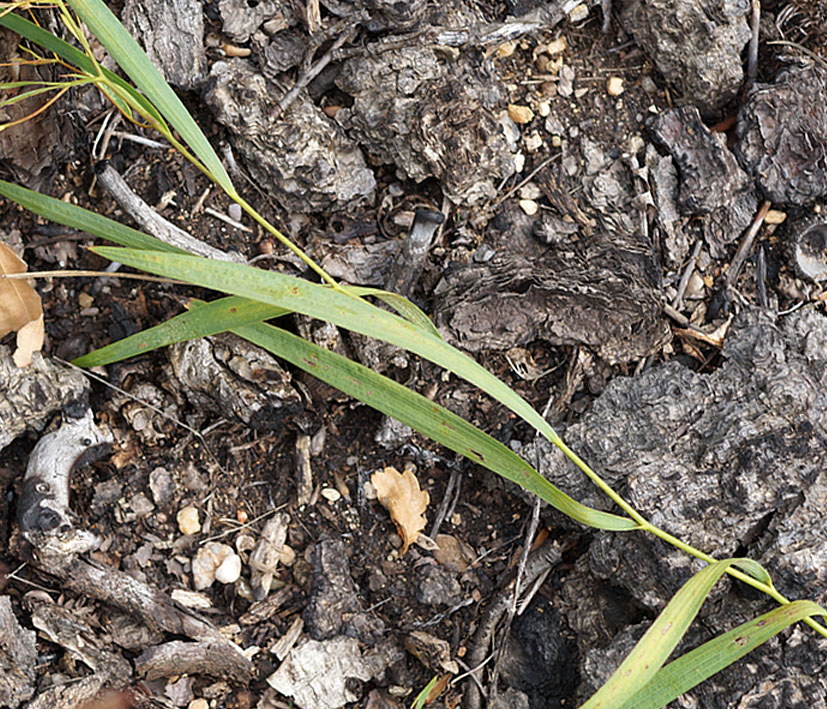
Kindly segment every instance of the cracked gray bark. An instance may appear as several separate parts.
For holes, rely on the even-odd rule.
[[[352,59],[344,63],[335,84],[353,98],[353,106],[339,110],[337,121],[379,162],[394,164],[416,182],[432,176],[439,180],[446,195],[454,202],[467,204],[495,196],[495,189],[501,180],[514,172],[513,154],[517,147],[510,144],[495,114],[504,92],[490,62],[473,62],[463,54],[458,60],[450,62],[440,56],[434,48],[417,46],[393,49]]]
[[[679,177],[677,204],[683,217],[703,215],[702,226],[704,237],[714,258],[722,258],[726,253],[725,245],[737,239],[753,220],[759,203],[751,178],[740,168],[734,156],[727,148],[724,135],[712,133],[703,123],[696,107],[685,107],[667,111],[647,122],[647,126],[660,146],[671,154],[677,166]]]
[[[279,116],[278,102],[282,93],[242,59],[215,62],[203,98],[218,120],[229,129],[233,144],[245,163],[253,179],[287,209],[299,212],[311,212],[329,209],[344,209],[360,202],[372,200],[375,184],[373,173],[366,165],[359,147],[301,91],[284,114]]]
[[[169,356],[176,382],[190,402],[201,412],[218,414],[233,418],[259,430],[272,430],[280,428],[286,419],[303,412],[301,398],[292,385],[292,377],[271,354],[229,333],[176,344],[170,350]]]
[[[772,202],[804,205],[827,194],[827,69],[816,63],[801,67],[791,67],[781,72],[773,84],[755,86],[740,111],[736,128],[737,141],[735,151],[740,162],[753,177],[766,198]]]
[[[635,39],[636,43],[649,55],[665,78],[683,94],[684,101],[696,104],[703,113],[709,113],[721,107],[736,94],[743,80],[743,72],[740,55],[751,36],[747,20],[751,4],[742,0],[700,0],[688,3],[681,0],[631,0],[620,15],[623,26]]]
[[[486,241],[497,253],[486,263],[468,263],[448,269],[436,289],[435,322],[449,340],[473,353],[486,349],[507,349],[543,339],[555,345],[576,344],[589,346],[610,363],[623,362],[654,353],[666,340],[670,331],[660,315],[662,309],[658,270],[649,245],[641,237],[599,234],[573,241],[566,237],[544,246],[509,224],[508,219],[524,220],[513,208],[512,217],[504,216],[504,222],[496,222]]]
[[[14,364],[9,348],[0,345],[0,451],[25,431],[40,431],[58,409],[74,402],[85,400],[88,395],[88,382],[80,371],[58,364],[38,352],[33,355],[32,365],[20,369]]]
[[[207,72],[207,60],[204,48],[204,22],[202,4],[196,0],[126,0],[122,14],[122,19],[129,32],[141,42],[147,54],[169,83],[184,90],[198,89],[204,84]]]
[[[562,436],[596,471],[650,521],[692,545],[720,558],[746,554],[765,565],[781,593],[793,599],[807,598],[823,605],[827,599],[827,396],[827,318],[811,307],[780,318],[752,309],[735,318],[723,348],[724,364],[712,374],[699,374],[670,362],[634,378],[615,378],[580,422],[569,427]],[[597,532],[588,554],[589,573],[653,612],[658,611],[701,564],[651,536],[639,534],[619,535]],[[817,665],[824,662],[823,652],[815,651],[819,641],[804,629],[804,648],[794,654],[786,640],[781,647],[785,656],[768,654],[765,667],[776,683],[764,685],[762,672],[725,675],[710,681],[715,690],[693,689],[698,697],[714,698],[697,706],[735,706],[741,697],[775,697],[768,706],[787,706],[787,689],[798,691],[806,698],[825,685]],[[582,503],[608,508],[604,498],[562,455],[542,444],[541,473]],[[700,612],[703,627],[732,627],[731,608],[752,617],[772,607],[766,599],[744,601],[727,581],[714,588],[711,605]]]

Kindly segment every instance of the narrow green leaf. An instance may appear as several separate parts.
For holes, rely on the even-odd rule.
[[[356,296],[373,296],[378,298],[396,311],[399,315],[418,328],[441,339],[443,338],[429,317],[417,306],[405,297],[395,293],[375,288],[348,286],[347,290]]]
[[[229,176],[208,140],[156,67],[116,17],[102,0],[66,0],[106,49],[118,65],[178,132],[184,141],[201,161],[221,187],[230,195],[236,194]]]
[[[645,687],[623,703],[620,709],[659,709],[739,659],[797,621],[816,615],[827,616],[827,611],[811,601],[799,600],[779,607],[707,642],[663,667]]]
[[[439,679],[439,675],[435,675],[426,685],[417,696],[412,704],[411,709],[423,709],[424,706],[429,694]]]
[[[769,576],[758,563],[748,559],[727,559],[712,563],[690,578],[673,597],[641,639],[605,684],[583,705],[580,709],[613,709],[642,688],[654,677],[676,646],[697,614],[711,588],[733,564],[762,581]]]
[[[73,362],[76,366],[85,367],[103,366],[149,352],[155,349],[176,343],[220,333],[228,330],[232,327],[276,318],[290,313],[282,308],[234,296],[215,301],[204,307],[200,307],[176,316],[160,324],[137,333],[77,358]]]
[[[319,347],[281,329],[255,321],[279,316],[286,311],[239,297],[227,297],[206,304],[193,300],[190,311],[177,316],[171,320],[89,354],[75,361],[80,367],[106,364],[159,347],[200,336],[229,330],[368,405],[403,422],[439,443],[529,490],[565,514],[586,525],[618,531],[629,531],[635,524],[625,518],[586,507],[560,491],[511,450],[460,417],[392,380],[342,356]]]
[[[151,236],[86,209],[42,194],[12,183],[0,180],[0,195],[17,203],[33,213],[56,222],[91,234],[115,243],[132,248],[175,253],[187,253],[181,249],[167,244]]]
[[[60,57],[90,76],[97,75],[95,66],[86,54],[51,33],[26,19],[12,13],[0,17],[0,25],[5,26],[14,32]],[[122,92],[128,95],[149,115],[153,116],[160,125],[166,127],[166,123],[152,104],[123,79],[102,66],[103,77]],[[117,102],[120,109],[125,111],[125,106],[121,99],[109,94],[111,99]]]
[[[359,299],[332,289],[278,273],[238,264],[213,261],[187,255],[165,254],[108,247],[93,247],[94,251],[105,257],[149,272],[174,278],[215,290],[265,302],[329,322],[353,331],[389,342],[424,357],[472,383],[502,403],[557,445],[564,445],[553,429],[524,399],[474,360],[439,338],[416,327],[402,318]]]
[[[571,518],[588,526],[615,531],[628,531],[637,527],[631,520],[587,507],[559,490],[510,449],[460,417],[422,396],[360,364],[311,343],[282,329],[261,323],[233,327],[231,331],[381,412],[397,419],[437,442],[526,489]]]

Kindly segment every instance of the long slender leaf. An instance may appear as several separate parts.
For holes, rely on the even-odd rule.
[[[770,576],[757,562],[747,559],[726,559],[710,564],[690,578],[673,597],[641,639],[605,684],[583,705],[580,709],[613,709],[619,706],[628,698],[643,688],[657,673],[676,646],[697,614],[711,588],[731,566],[736,565],[765,584]]]
[[[389,342],[424,357],[474,384],[506,406],[555,444],[563,447],[563,442],[549,424],[519,395],[472,359],[436,336],[424,332],[399,316],[377,308],[362,300],[323,286],[281,274],[238,264],[213,261],[188,255],[166,254],[108,247],[92,247],[93,251],[107,258],[153,273],[179,279],[214,290],[265,302],[329,322],[353,331]]]
[[[140,355],[171,344],[225,332],[232,327],[277,318],[289,313],[286,309],[234,296],[230,296],[178,315],[156,326],[149,328],[93,351],[74,360],[73,364],[82,367],[102,366]]]
[[[747,654],[797,621],[816,615],[827,616],[827,610],[811,601],[801,600],[784,605],[743,624],[707,642],[663,667],[645,687],[623,703],[620,709],[659,709]]]
[[[36,192],[12,183],[0,180],[0,194],[38,215],[64,225],[78,229],[130,248],[179,253],[187,252],[165,243],[156,238],[91,211]]]
[[[630,530],[629,519],[586,507],[560,491],[511,450],[460,417],[392,380],[342,356],[319,347],[283,330],[257,321],[284,314],[284,310],[232,295],[206,304],[192,300],[192,310],[177,316],[166,322],[84,356],[73,363],[82,366],[101,365],[194,337],[230,330],[359,400],[407,424],[436,441],[529,490],[575,520],[594,527],[619,531]]]
[[[395,293],[370,287],[348,286],[347,291],[358,296],[374,296],[381,300],[414,326],[438,338],[443,338],[429,317],[417,306],[405,297]]]
[[[96,75],[96,67],[84,53],[53,34],[26,19],[12,13],[0,16],[0,25],[4,26],[23,37],[51,52],[90,75]],[[153,116],[160,126],[166,126],[166,122],[151,103],[124,80],[106,68],[101,67],[104,77],[124,93],[130,95],[135,102],[140,105],[147,114]],[[123,111],[129,109],[119,100],[119,106]]]
[[[203,163],[222,188],[231,195],[236,193],[232,183],[218,156],[201,130],[150,59],[102,0],[66,0],[106,49],[118,65],[154,105],[164,117],[178,132],[184,141]]]

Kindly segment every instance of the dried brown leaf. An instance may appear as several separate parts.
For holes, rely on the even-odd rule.
[[[17,331],[17,348],[13,355],[13,361],[18,368],[28,367],[31,363],[33,353],[42,349],[44,338],[44,316],[41,314],[38,318],[27,323]]]
[[[391,518],[396,525],[403,542],[402,554],[406,553],[407,549],[416,539],[427,523],[424,513],[430,500],[428,492],[421,490],[417,478],[411,470],[405,469],[401,474],[394,467],[388,467],[373,474],[371,481],[376,491],[379,502],[389,511]]]
[[[23,280],[13,280],[0,278],[0,338],[13,330],[18,332],[18,349],[13,358],[18,367],[27,366],[31,361],[32,352],[41,349],[43,341],[43,315],[40,298],[29,283]],[[26,266],[7,244],[0,243],[0,276],[26,272]]]

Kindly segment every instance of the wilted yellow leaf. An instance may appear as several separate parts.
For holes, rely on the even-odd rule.
[[[427,523],[424,513],[430,500],[428,492],[421,490],[417,478],[411,470],[407,469],[400,473],[394,467],[388,467],[373,474],[371,481],[376,491],[379,502],[389,511],[391,518],[396,525],[403,542],[402,554],[406,553],[410,545],[415,541]]]
[[[18,367],[27,366],[31,361],[31,353],[42,348],[43,336],[43,315],[40,298],[28,282],[21,280],[0,279],[0,338],[13,330],[18,332],[18,349],[13,358]],[[8,245],[0,243],[0,275],[24,273],[27,268]]]

